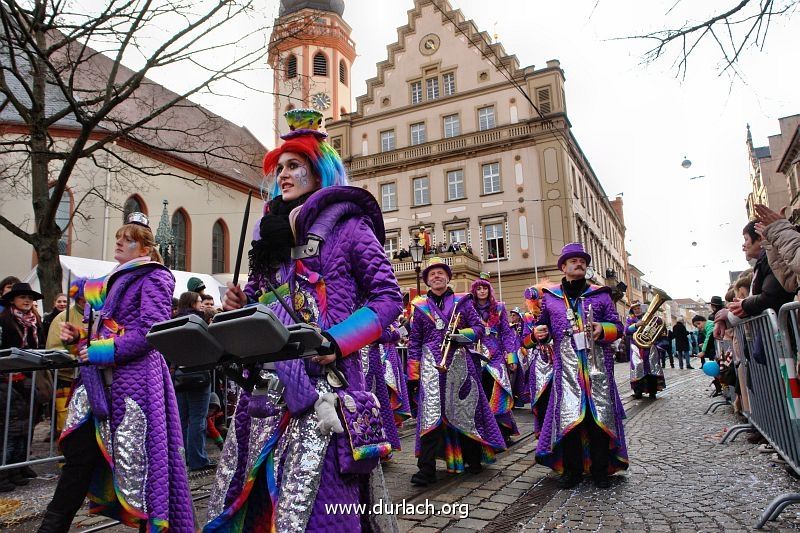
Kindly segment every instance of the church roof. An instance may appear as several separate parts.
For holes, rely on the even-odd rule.
[[[279,12],[279,16],[287,15],[301,10],[307,8],[321,11],[332,12],[342,16],[344,12],[345,5],[343,0],[281,0]]]

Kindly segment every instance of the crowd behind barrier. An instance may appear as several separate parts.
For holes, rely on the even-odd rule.
[[[734,365],[738,366],[738,375],[741,379],[737,391],[742,398],[741,413],[747,422],[730,427],[722,439],[721,444],[730,442],[743,432],[755,430],[764,438],[786,464],[800,477],[800,385],[796,373],[798,340],[800,340],[800,326],[798,322],[799,302],[790,302],[782,306],[778,314],[770,308],[758,316],[746,318],[734,326],[732,340],[727,346],[719,343],[721,358],[730,350]],[[755,527],[760,529],[769,521],[773,521],[791,503],[800,503],[800,493],[786,493],[778,495],[768,503]]]

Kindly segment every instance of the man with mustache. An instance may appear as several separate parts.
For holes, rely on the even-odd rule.
[[[545,465],[562,474],[558,482],[560,488],[570,488],[580,483],[585,469],[591,474],[598,488],[610,487],[609,475],[629,467],[622,421],[624,414],[614,378],[614,356],[612,343],[623,335],[623,328],[612,300],[610,288],[590,285],[584,277],[592,258],[579,243],[570,243],[563,248],[557,264],[565,275],[560,284],[543,290],[541,313],[533,336],[540,343],[553,342],[552,392],[536,450],[536,463]]]

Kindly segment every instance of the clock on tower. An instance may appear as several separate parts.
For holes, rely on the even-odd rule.
[[[331,104],[331,99],[329,95],[323,92],[312,95],[311,99],[311,103],[314,108],[321,111],[327,110]]]

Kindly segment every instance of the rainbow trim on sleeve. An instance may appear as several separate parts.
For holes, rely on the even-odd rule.
[[[381,442],[383,443],[371,444],[353,448],[353,456],[356,461],[365,459],[382,458],[388,457],[391,453],[392,449],[390,442]]]
[[[621,335],[617,327],[614,323],[610,322],[601,322],[599,323],[602,327],[603,331],[602,341],[609,343],[616,341]]]
[[[467,337],[471,342],[475,342],[476,338],[476,334],[473,328],[465,328],[458,330],[458,333],[463,335]]]
[[[327,332],[335,341],[340,350],[341,354],[345,356],[356,352],[365,346],[379,339],[383,329],[376,313],[367,307],[362,307],[344,321],[329,328]]]
[[[109,338],[99,339],[93,341],[88,348],[88,354],[89,362],[96,365],[113,365],[115,361],[114,357],[115,351],[114,337]]]
[[[258,302],[267,306],[277,301],[275,294],[271,291],[266,291],[258,298]],[[276,291],[281,298],[285,300],[289,297],[290,293],[288,282],[276,287]]]
[[[519,362],[519,358],[517,352],[510,352],[506,354],[506,363],[509,364],[516,364]]]

